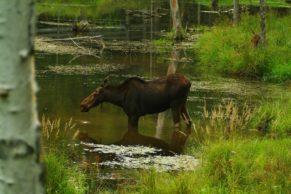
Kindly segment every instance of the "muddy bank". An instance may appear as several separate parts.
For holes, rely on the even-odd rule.
[[[81,55],[89,55],[97,57],[100,57],[104,51],[121,51],[125,53],[137,52],[142,53],[159,53],[162,51],[169,51],[174,45],[169,41],[165,44],[157,44],[154,42],[149,40],[135,41],[119,41],[115,40],[109,41],[104,41],[101,36],[94,36],[76,37],[60,39],[54,39],[46,37],[41,36],[37,36],[35,40],[35,49],[37,52],[56,53],[60,54]],[[193,42],[197,40],[198,35],[189,35],[189,39],[185,42],[177,43],[175,45],[177,49],[187,49],[192,48]]]

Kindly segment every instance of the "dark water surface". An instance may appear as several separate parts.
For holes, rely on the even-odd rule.
[[[51,118],[61,118],[65,121],[71,118],[78,124],[78,128],[83,132],[98,140],[102,143],[109,144],[120,140],[127,130],[127,118],[122,109],[113,105],[104,102],[102,107],[97,107],[92,109],[87,113],[80,112],[79,105],[83,98],[90,94],[103,80],[106,76],[110,75],[110,84],[116,84],[120,83],[129,77],[138,76],[148,80],[161,76],[166,74],[169,62],[167,54],[155,55],[150,58],[150,54],[135,53],[128,55],[121,52],[116,52],[112,53],[107,53],[100,59],[92,57],[82,57],[68,64],[73,56],[65,55],[37,53],[37,79],[40,89],[38,96],[38,103],[40,116],[45,115]],[[183,62],[178,64],[177,72],[185,74],[191,80],[192,86],[188,101],[188,106],[191,117],[195,120],[201,116],[205,102],[208,109],[226,100],[234,99],[237,103],[249,103],[255,105],[262,99],[269,98],[279,98],[285,88],[281,86],[252,81],[247,81],[235,79],[221,78],[210,75],[203,75],[196,71],[195,66],[195,61]],[[157,122],[157,115],[149,115],[141,118],[140,122],[139,131],[145,135],[154,136]],[[168,142],[172,133],[172,127],[171,114],[168,110],[166,114],[165,126],[161,138]],[[79,65],[79,69],[70,69]]]

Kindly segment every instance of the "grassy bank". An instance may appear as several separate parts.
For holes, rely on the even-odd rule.
[[[264,101],[257,108],[246,105],[238,105],[233,101],[229,101],[208,110],[205,103],[204,111],[201,117],[194,121],[195,127],[187,143],[186,154],[195,156],[200,159],[200,164],[195,171],[159,172],[152,170],[138,170],[129,181],[118,183],[112,187],[101,180],[94,174],[90,179],[94,185],[95,193],[126,193],[162,194],[175,193],[179,194],[214,193],[222,194],[229,193],[288,193],[291,188],[291,154],[290,150],[291,144],[291,110],[291,99],[287,95],[278,100]],[[87,180],[89,175],[77,164],[73,164],[74,155],[81,155],[76,148],[70,150],[67,145],[69,140],[71,141],[75,135],[75,125],[70,121],[63,125],[60,120],[50,120],[44,117],[42,121],[44,146],[44,153],[42,157],[47,169],[46,189],[48,194],[62,193],[67,194],[83,194],[88,191]]]
[[[291,113],[288,108],[291,106],[291,100],[280,100],[276,102],[264,102],[263,106],[252,108],[246,105],[239,107],[232,101],[214,108],[208,112],[205,110],[202,116],[200,124],[196,122],[195,130],[189,140],[186,153],[200,158],[201,163],[196,171],[186,171],[172,172],[140,171],[141,175],[135,178],[135,183],[120,186],[113,192],[120,193],[168,194],[166,193],[188,194],[205,193],[209,194],[216,193],[220,194],[231,193],[288,193],[291,188],[291,157],[290,120],[285,118],[291,118]],[[273,118],[269,125],[269,129],[265,131],[261,131],[259,123],[264,123],[266,114]],[[110,190],[100,190],[99,193],[114,193]]]
[[[207,70],[228,74],[260,78],[267,81],[282,82],[291,79],[291,39],[290,35],[291,31],[291,16],[281,17],[268,16],[266,20],[266,26],[267,46],[264,50],[261,45],[254,47],[251,42],[253,35],[253,31],[258,33],[260,28],[259,16],[251,16],[245,15],[237,26],[233,26],[230,22],[225,22],[214,27],[210,32],[206,32],[200,37],[196,46],[201,66],[208,67]]]
[[[46,187],[46,194],[84,194],[88,190],[87,185],[86,178],[86,174],[82,171],[78,165],[73,163],[71,156],[75,154],[76,150],[73,151],[68,149],[68,140],[72,139],[72,130],[75,130],[75,125],[70,121],[63,125],[61,123],[60,119],[56,120],[51,120],[43,117],[42,122],[42,132],[43,146],[42,159],[46,167],[46,175],[45,179]]]
[[[283,139],[279,140],[253,140],[231,141],[224,141],[212,144],[201,149],[201,164],[200,168],[193,172],[165,173],[158,173],[154,171],[148,172],[143,171],[136,184],[123,188],[119,188],[118,193],[134,193],[157,194],[176,193],[181,194],[204,193],[287,193],[290,189],[290,176],[291,172],[289,168],[291,164],[289,149],[291,145],[290,139]]]
[[[109,22],[120,22],[120,16],[123,15],[122,9],[141,9],[149,6],[149,2],[144,0],[142,1],[126,0],[122,1],[106,0],[91,0],[93,1],[77,0],[64,1],[58,0],[44,0],[37,3],[37,14],[45,16],[58,17],[56,16],[71,18],[81,17],[85,17],[91,19],[104,18],[106,15],[107,21],[112,20]]]

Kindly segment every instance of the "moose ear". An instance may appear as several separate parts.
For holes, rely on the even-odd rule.
[[[102,85],[102,87],[104,87],[108,86],[109,78],[110,77],[106,77],[103,82]]]

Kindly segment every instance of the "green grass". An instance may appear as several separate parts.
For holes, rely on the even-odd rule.
[[[286,3],[285,0],[266,0],[266,5],[272,7],[290,7],[290,4]],[[260,1],[258,0],[241,0],[239,1],[241,5],[259,5],[260,3]],[[233,0],[219,0],[219,5],[222,6],[232,6],[233,4]],[[199,2],[204,5],[211,6],[211,0],[195,0],[195,2]]]
[[[56,193],[64,194],[83,194],[87,191],[86,178],[85,174],[75,165],[72,165],[70,160],[67,157],[65,153],[55,152],[49,152],[44,154],[43,160],[46,166],[46,194],[58,194]]]
[[[279,100],[275,100],[263,101],[262,105],[257,108],[254,115],[251,126],[262,131],[268,134],[268,135],[276,137],[277,136],[290,136],[291,134],[291,98],[286,97]]]
[[[289,151],[291,144],[290,139],[283,139],[279,140],[252,140],[230,141],[224,141],[212,144],[206,147],[201,150],[201,165],[196,171],[188,172],[167,172],[143,171],[137,180],[137,184],[129,185],[119,188],[115,193],[131,193],[158,194],[175,193],[179,194],[206,193],[283,193],[289,193],[291,186],[290,180],[291,176],[290,164],[291,166],[291,152]]]
[[[212,30],[201,35],[195,48],[197,49],[201,67],[210,67],[206,70],[210,70],[224,74],[244,76],[259,78],[267,81],[282,82],[291,79],[291,26],[291,16],[280,17],[268,16],[266,20],[266,25],[267,47],[265,49],[260,46],[254,48],[251,43],[252,35],[253,37],[252,31],[258,32],[260,31],[259,24],[259,16],[253,16],[243,15],[240,23],[236,26],[226,22],[213,27]]]
[[[78,0],[70,0],[66,1],[56,0],[43,0],[45,1],[40,1],[36,4],[37,6],[37,15],[49,16],[56,17],[59,15],[61,17],[66,17],[73,18],[80,17],[81,15],[85,16],[90,19],[102,18],[106,17],[107,20],[119,20],[120,16],[120,9],[142,9],[151,5],[147,1],[143,1],[125,0],[121,1],[109,0],[96,0],[92,1]]]
[[[45,180],[46,186],[46,193],[51,194],[84,194],[88,190],[87,181],[87,176],[81,169],[77,164],[73,164],[72,159],[73,156],[79,156],[82,154],[76,152],[80,151],[75,149],[73,150],[69,150],[68,144],[76,134],[75,125],[71,120],[62,125],[61,119],[51,120],[49,118],[43,117],[42,120],[42,138],[43,142],[42,149],[42,159],[46,168],[46,176]]]
[[[291,160],[290,115],[291,100],[285,96],[284,99],[272,102],[264,101],[263,104],[256,108],[251,108],[246,105],[239,107],[232,101],[218,106],[207,112],[206,106],[201,119],[201,123],[194,122],[198,131],[202,132],[198,134],[194,131],[189,138],[187,147],[186,154],[193,155],[200,159],[200,166],[194,171],[164,172],[157,172],[153,170],[141,170],[139,175],[134,178],[135,182],[119,186],[115,191],[103,189],[101,193],[124,193],[165,194],[169,193],[186,194],[204,193],[206,194],[247,193],[281,194],[290,192],[291,186]],[[249,134],[248,131],[259,126],[258,124],[266,118],[266,115],[270,115],[274,118],[269,127],[270,129],[263,133],[259,131]]]

